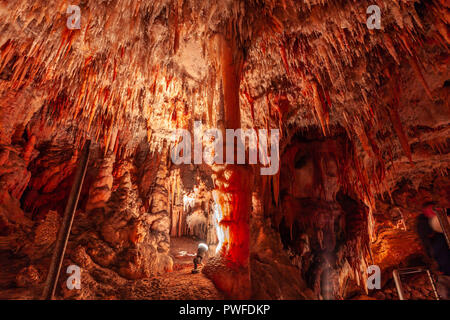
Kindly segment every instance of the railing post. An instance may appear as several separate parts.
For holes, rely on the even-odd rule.
[[[55,292],[67,245],[80,194],[86,172],[89,159],[91,141],[87,140],[83,149],[79,164],[78,164],[75,175],[75,179],[71,190],[65,210],[62,223],[59,231],[49,269],[42,296],[42,300],[52,300]]]

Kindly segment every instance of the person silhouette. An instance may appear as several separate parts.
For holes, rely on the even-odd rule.
[[[197,255],[193,260],[194,264],[194,268],[192,271],[192,273],[199,273],[198,266],[200,264],[202,264],[202,260],[203,260],[208,250],[208,246],[206,244],[202,243],[201,242],[198,246]]]
[[[450,249],[447,244],[446,240],[436,214],[436,210],[440,210],[439,208],[435,208],[436,204],[435,202],[425,202],[422,208],[422,214],[418,216],[417,231],[427,254],[438,263],[439,270],[442,274],[438,275],[437,287],[439,295],[444,299],[450,299]],[[448,209],[447,211],[447,218],[448,216]]]

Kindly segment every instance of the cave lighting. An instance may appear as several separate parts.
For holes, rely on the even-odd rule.
[[[217,237],[219,241],[216,248],[216,252],[214,253],[218,254],[221,251],[224,244],[226,242],[228,243],[229,236],[229,232],[228,228],[222,225],[221,222],[223,218],[223,215],[222,210],[219,204],[218,198],[217,191],[213,191],[214,207],[214,223],[216,230]]]

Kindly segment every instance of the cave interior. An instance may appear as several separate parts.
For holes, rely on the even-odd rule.
[[[56,287],[54,299],[251,299],[398,300],[393,271],[403,268],[426,267],[435,276],[443,275],[438,264],[427,252],[416,229],[424,203],[432,202],[444,210],[450,208],[450,182],[449,36],[450,6],[446,0],[153,0],[72,1],[77,10],[69,12],[67,1],[0,0],[0,299],[40,299],[48,274],[85,146],[90,142],[89,157]],[[204,161],[183,149],[183,163],[174,163],[173,153],[181,143],[177,132],[202,133],[214,128],[225,135],[227,129],[255,130],[258,146],[277,146],[266,155],[279,164],[275,174],[260,174],[267,164],[259,153],[257,163],[250,163],[250,138],[244,163]],[[425,273],[403,277],[404,299],[433,300],[436,296]],[[69,289],[67,269],[74,265],[81,269],[81,287]],[[198,273],[191,273],[199,242],[209,247]],[[380,28],[368,28],[371,4],[381,9]],[[381,276],[378,289],[369,286],[370,266],[378,266]],[[204,152],[216,139],[185,140],[187,148],[198,142]],[[271,140],[268,133],[277,131],[279,140]]]

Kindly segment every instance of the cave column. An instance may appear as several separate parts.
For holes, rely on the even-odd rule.
[[[251,191],[252,169],[244,165],[229,164],[225,165],[214,165],[212,168],[215,173],[214,178],[215,188],[213,192],[215,201],[221,211],[219,225],[224,233],[225,238],[220,251],[220,255],[230,274],[224,276],[212,277],[217,286],[222,290],[235,297],[246,298],[250,297],[249,258],[249,217],[251,205]],[[217,123],[217,127],[221,130],[224,138],[226,129],[237,129],[241,127],[240,118],[239,91],[243,60],[243,53],[238,47],[235,38],[228,39],[222,35],[217,35],[215,39],[216,59],[216,68],[219,75],[218,80],[218,87],[221,88]],[[226,155],[226,146],[223,151]]]
[[[96,178],[92,184],[89,191],[89,197],[86,206],[86,211],[91,212],[96,209],[100,209],[105,207],[111,196],[113,183],[113,168],[116,158],[114,153],[110,152],[103,158],[98,161],[99,169]]]
[[[151,230],[157,234],[158,234],[157,243],[158,252],[168,254],[170,247],[170,231],[171,225],[169,193],[170,186],[168,160],[164,158],[160,163],[156,176],[154,188],[153,188],[150,213],[153,217],[158,217],[151,226]],[[163,155],[168,153],[168,147],[166,146],[163,151]]]

